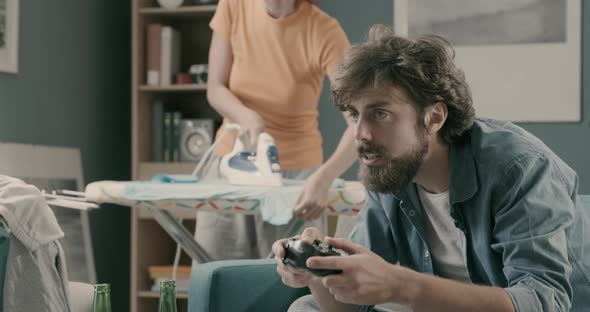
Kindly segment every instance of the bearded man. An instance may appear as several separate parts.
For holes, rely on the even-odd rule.
[[[429,36],[411,40],[397,36],[381,27],[369,41],[351,47],[337,71],[331,90],[336,105],[354,120],[355,139],[362,166],[363,182],[368,191],[366,207],[359,216],[349,240],[325,238],[325,242],[348,253],[344,256],[312,257],[307,260],[307,267],[321,269],[338,269],[343,273],[320,277],[282,264],[285,240],[277,241],[273,246],[277,261],[277,270],[285,284],[292,287],[309,287],[312,295],[299,298],[288,311],[381,311],[380,304],[395,303],[420,311],[582,311],[590,307],[590,228],[577,196],[578,186],[577,174],[536,137],[512,123],[488,119],[476,119],[470,92],[463,73],[453,62],[454,53],[450,44],[441,37]],[[301,239],[311,242],[322,237],[317,229],[307,227],[301,235]]]

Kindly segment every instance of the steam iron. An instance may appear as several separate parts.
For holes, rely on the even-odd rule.
[[[232,152],[222,157],[220,164],[220,173],[228,180],[230,184],[237,185],[262,186],[283,186],[281,170],[278,158],[278,150],[272,137],[268,133],[264,132],[259,134],[256,152],[252,152],[246,151],[242,142],[239,138],[236,138]]]

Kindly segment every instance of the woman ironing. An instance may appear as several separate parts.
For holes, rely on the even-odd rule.
[[[294,208],[295,215],[312,225],[325,228],[325,218],[321,217],[326,205],[328,191],[333,181],[352,165],[356,156],[351,128],[345,131],[336,150],[327,161],[323,163],[322,138],[318,124],[318,102],[325,74],[331,76],[350,44],[343,30],[336,19],[332,18],[311,2],[304,0],[220,0],[215,14],[210,23],[213,33],[209,54],[209,73],[207,96],[213,108],[225,118],[222,128],[230,122],[240,124],[242,141],[247,145],[255,146],[259,133],[267,132],[274,138],[279,152],[279,159],[284,178],[305,180],[304,186]],[[215,259],[258,258],[269,254],[274,241],[284,236],[290,225],[276,226],[264,223],[259,216],[251,216],[200,212],[197,217],[196,239]],[[232,140],[223,140],[218,151],[227,152],[231,151]]]

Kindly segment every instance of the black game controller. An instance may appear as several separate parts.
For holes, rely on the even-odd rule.
[[[284,258],[282,259],[283,263],[298,269],[306,270],[318,276],[323,276],[341,273],[341,270],[327,269],[315,269],[307,267],[306,262],[309,257],[318,256],[340,256],[341,254],[328,245],[322,244],[320,240],[316,240],[311,244],[298,238],[289,238],[284,246],[285,254]]]

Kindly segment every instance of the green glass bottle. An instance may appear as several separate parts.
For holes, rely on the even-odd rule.
[[[165,280],[160,282],[160,291],[159,308],[159,312],[177,312],[176,299],[175,289],[176,285],[174,280]]]
[[[111,310],[110,285],[108,284],[96,284],[95,287],[94,295],[93,312],[111,312]]]

